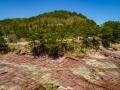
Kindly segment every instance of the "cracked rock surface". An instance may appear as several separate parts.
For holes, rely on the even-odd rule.
[[[93,56],[70,56],[61,58],[57,60],[52,60],[47,57],[41,57],[37,59],[33,59],[33,57],[26,55],[20,56],[13,54],[7,54],[5,55],[0,55],[0,90],[119,90],[120,86],[120,59],[116,59],[112,57],[107,57],[103,55],[102,54],[100,58],[98,57],[97,59],[97,55],[94,54]]]

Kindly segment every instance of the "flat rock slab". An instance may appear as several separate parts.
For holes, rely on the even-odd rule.
[[[12,65],[9,65],[7,61],[5,65],[5,63],[3,60],[3,64],[1,60],[0,67],[0,90],[35,90],[36,87],[37,89],[37,85],[38,83],[30,77],[25,72],[21,71],[21,69]],[[42,84],[41,87],[42,89]]]
[[[114,60],[109,60],[109,58],[104,59],[87,57],[82,57],[76,56],[66,57],[56,60],[51,60],[46,57],[42,57],[37,59],[34,59],[30,56],[25,56],[27,55],[22,56],[18,56],[13,54],[12,55],[8,54],[0,57],[0,90],[2,89],[9,90],[119,90],[120,86],[120,67],[119,63],[115,63]]]

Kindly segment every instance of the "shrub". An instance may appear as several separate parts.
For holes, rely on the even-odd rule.
[[[61,57],[65,55],[65,53],[69,52],[73,50],[73,47],[69,45],[67,44],[69,43],[60,43],[56,45],[55,45],[49,49],[49,55],[48,53],[49,57],[51,57],[55,59]]]
[[[37,57],[45,55],[48,53],[48,49],[44,43],[36,42],[32,42],[31,45],[32,43],[31,47],[32,45],[32,52],[34,56],[34,57],[39,56]]]
[[[5,40],[1,35],[0,37],[0,53],[7,53],[9,50],[8,45],[7,45]]]

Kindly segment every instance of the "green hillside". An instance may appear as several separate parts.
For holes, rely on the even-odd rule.
[[[14,19],[8,19],[0,21],[0,31],[7,35],[10,35],[12,38],[11,34],[13,35],[14,33],[14,37],[18,37],[17,38],[17,39],[24,38],[28,38],[28,33],[32,32],[30,31],[41,30],[47,30],[45,29],[49,30],[56,31],[54,30],[66,29],[66,31],[71,30],[72,33],[73,31],[77,33],[78,35],[78,32],[82,32],[80,33],[86,32],[83,30],[89,31],[93,28],[94,30],[97,29],[96,23],[93,21],[88,19],[84,16],[82,14],[78,14],[74,12],[70,12],[61,10],[59,11],[57,11],[46,13],[36,16],[28,18],[18,19],[20,18]]]
[[[71,12],[62,10],[57,10],[59,11],[47,12],[49,13],[40,14],[40,15],[28,18],[21,18],[11,19],[1,20],[0,23],[0,32],[2,35],[2,37],[6,39],[8,43],[13,42],[17,42],[21,41],[21,39],[25,41],[31,42],[36,40],[40,42],[42,50],[40,51],[45,54],[55,55],[57,51],[57,55],[62,53],[69,52],[84,52],[86,48],[94,48],[98,49],[100,44],[102,43],[104,47],[109,47],[110,45],[110,43],[119,43],[120,39],[120,22],[118,21],[109,21],[100,26],[96,24],[94,20],[89,19],[85,16],[81,14],[79,14],[75,12]]]

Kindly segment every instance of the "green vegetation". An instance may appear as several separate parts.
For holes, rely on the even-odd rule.
[[[46,85],[46,89],[49,90],[58,90],[59,86],[57,85],[51,84],[53,83],[49,83],[47,84]]]
[[[110,45],[110,43],[119,43],[120,39],[120,22],[114,21],[109,21],[100,26],[95,23],[94,21],[89,19],[85,16],[81,14],[79,14],[75,12],[70,12],[62,10],[58,10],[60,11],[56,11],[42,14],[35,17],[27,18],[18,19],[20,18],[12,19],[0,20],[0,32],[3,33],[4,37],[6,37],[8,42],[15,42],[23,40],[31,42],[33,42],[33,47],[36,41],[40,42],[39,43],[39,51],[41,55],[45,55],[46,54],[50,56],[51,57],[58,58],[56,57],[62,56],[67,53],[73,53],[77,52],[77,53],[81,52],[85,52],[86,48],[93,48],[98,49],[101,41],[104,47],[109,47]]]
[[[0,53],[3,53],[1,54],[6,53],[7,53],[9,49],[7,43],[6,45],[6,40],[4,38],[2,33],[0,31]]]
[[[105,47],[109,46],[110,43],[120,43],[120,22],[118,21],[107,21],[109,22],[105,22],[101,27],[101,36],[100,37],[102,38],[103,44]]]

